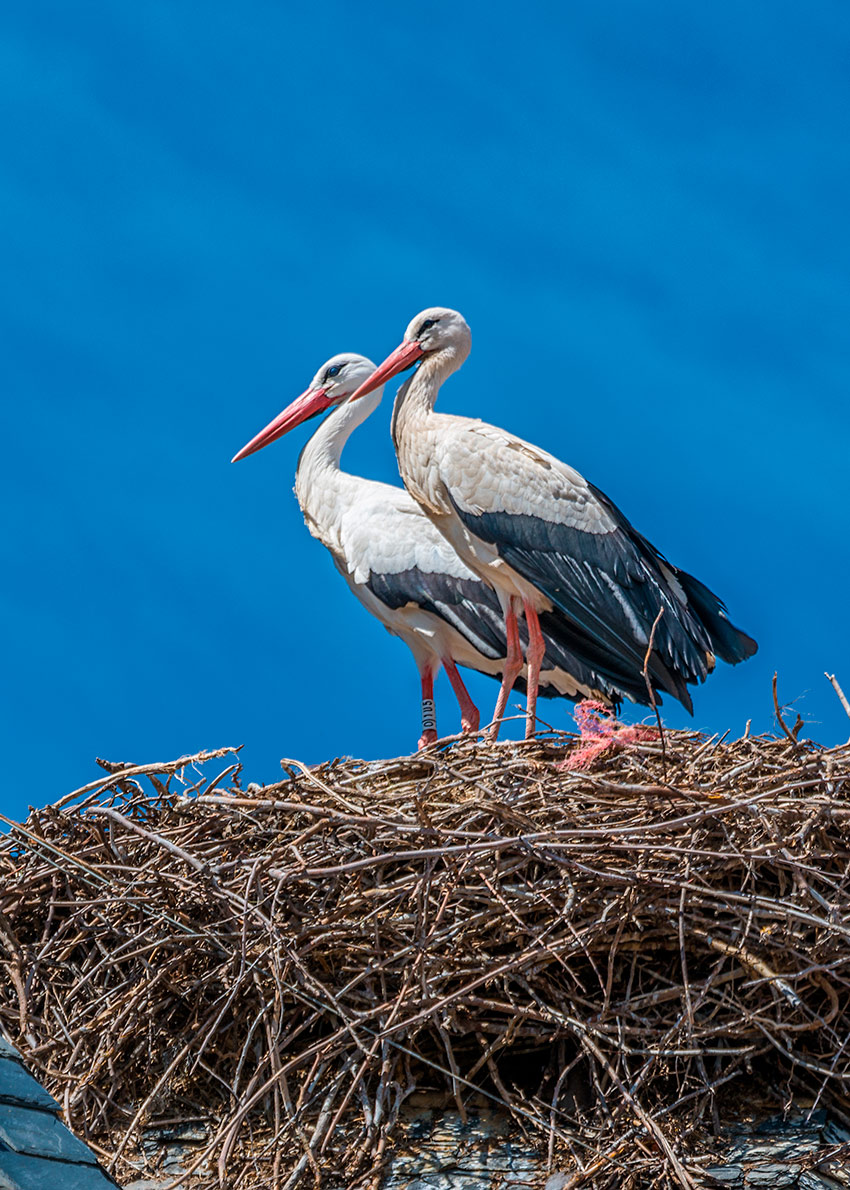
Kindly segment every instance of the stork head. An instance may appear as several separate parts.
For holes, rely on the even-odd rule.
[[[322,391],[328,407],[339,405],[354,392],[359,385],[374,371],[375,364],[365,356],[351,353],[341,353],[332,357],[321,366],[315,375],[307,391],[312,392]]]
[[[424,310],[411,321],[406,329],[402,343],[353,394],[352,399],[357,399],[372,391],[394,376],[413,366],[425,357],[439,357],[450,372],[456,370],[468,356],[471,344],[471,333],[467,322],[459,312],[448,308],[434,307]]]
[[[468,354],[471,338],[470,328],[462,315],[458,312],[449,308],[433,307],[421,312],[412,319],[404,334],[403,343],[417,343],[423,356],[444,349],[450,349]]]
[[[354,393],[357,388],[375,372],[375,365],[364,356],[351,353],[343,353],[331,357],[316,373],[308,388],[288,406],[236,454],[231,461],[235,462],[261,449],[304,422],[343,402]]]

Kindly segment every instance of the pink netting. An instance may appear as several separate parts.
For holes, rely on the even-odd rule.
[[[622,725],[616,719],[612,710],[596,700],[585,699],[577,704],[574,711],[574,717],[580,731],[580,745],[560,767],[571,769],[587,769],[595,759],[609,748],[624,747],[636,742],[658,739],[657,728],[640,725]]]

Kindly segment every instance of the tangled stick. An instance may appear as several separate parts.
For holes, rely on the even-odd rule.
[[[530,743],[494,745],[464,740],[426,754],[377,762],[287,763],[287,777],[271,786],[244,788],[232,756],[207,775],[191,760],[119,770],[77,792],[83,802],[36,810],[0,844],[0,1027],[60,1100],[74,1129],[110,1154],[117,1177],[127,1178],[144,1164],[139,1142],[168,1121],[200,1121],[206,1137],[191,1165],[194,1186],[294,1188],[301,1179],[331,1187],[373,1187],[398,1142],[405,1101],[415,1089],[438,1091],[462,1113],[479,1100],[501,1103],[570,1186],[689,1185],[693,1158],[709,1144],[713,1118],[744,1074],[748,1092],[817,1101],[841,1119],[850,1121],[850,746],[825,750],[797,737],[724,739],[668,730],[666,760],[652,727],[622,728],[592,703],[579,705],[578,768],[573,737],[554,733]]]

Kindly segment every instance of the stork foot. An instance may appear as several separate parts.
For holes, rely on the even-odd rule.
[[[418,750],[420,751],[438,742],[438,735],[436,729],[426,729],[423,732],[418,742]]]
[[[473,706],[470,711],[462,715],[461,720],[462,732],[474,734],[478,732],[480,723],[480,714],[477,708]]]
[[[461,712],[461,724],[463,733],[478,733],[480,718],[479,712],[468,693],[455,664],[451,656],[445,656],[442,660],[446,672],[458,701]]]

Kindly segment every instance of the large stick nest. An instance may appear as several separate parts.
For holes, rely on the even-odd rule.
[[[850,798],[850,746],[827,750],[790,738],[745,738],[729,743],[687,732],[667,732],[665,742],[637,740],[599,752],[588,772],[560,766],[572,737],[552,735],[528,744],[456,743],[437,752],[385,762],[336,761],[313,768],[284,761],[287,778],[274,786],[240,788],[238,765],[203,775],[197,765],[223,753],[114,773],[13,829],[0,848],[0,946],[10,978],[0,986],[0,1025],[65,1106],[69,1121],[128,1177],[142,1129],[173,1118],[207,1120],[209,1141],[193,1172],[203,1185],[377,1187],[397,1139],[399,1111],[413,1089],[441,1089],[461,1109],[477,1094],[501,1101],[542,1154],[542,1168],[567,1171],[570,1186],[693,1185],[727,1094],[755,1080],[782,1101],[816,1101],[847,1124],[850,1113]]]

